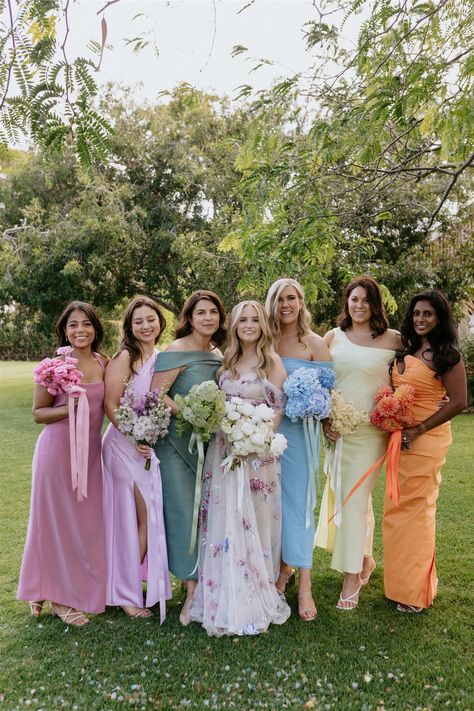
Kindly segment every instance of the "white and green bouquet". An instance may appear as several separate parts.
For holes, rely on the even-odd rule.
[[[205,381],[193,386],[187,395],[183,396],[176,394],[174,400],[179,409],[177,417],[177,432],[183,434],[190,426],[192,430],[188,450],[191,454],[195,454],[197,449],[198,460],[197,464],[192,526],[189,553],[192,554],[196,544],[198,515],[201,496],[201,484],[204,459],[204,443],[208,442],[213,434],[220,429],[225,410],[225,394],[214,381]]]

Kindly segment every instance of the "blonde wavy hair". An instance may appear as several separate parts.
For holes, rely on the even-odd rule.
[[[227,344],[220,372],[226,370],[230,372],[231,379],[236,379],[238,376],[236,365],[242,354],[241,344],[237,334],[237,330],[240,318],[244,308],[248,306],[253,307],[256,311],[258,316],[261,333],[256,345],[258,360],[256,371],[259,376],[263,378],[268,377],[274,365],[272,354],[274,352],[272,335],[269,323],[263,306],[257,300],[247,300],[239,303],[233,308],[228,317],[227,332]]]
[[[305,304],[305,299],[304,290],[300,283],[292,278],[281,278],[274,282],[269,288],[265,303],[265,309],[268,319],[275,344],[279,341],[281,333],[279,314],[279,305],[278,300],[285,288],[289,286],[293,287],[302,303],[302,307],[299,312],[298,316],[297,329],[298,340],[304,345],[303,338],[311,332],[311,315]]]

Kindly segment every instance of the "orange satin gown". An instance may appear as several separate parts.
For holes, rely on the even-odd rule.
[[[400,503],[397,507],[385,496],[383,527],[384,559],[384,584],[386,597],[399,603],[425,608],[430,606],[437,592],[437,580],[435,562],[435,524],[436,506],[441,478],[440,471],[452,440],[450,423],[446,422],[415,439],[409,450],[402,450],[399,465]],[[416,425],[425,420],[438,410],[437,403],[445,394],[445,389],[441,381],[435,378],[434,372],[418,358],[408,355],[405,359],[405,371],[401,375],[394,364],[392,379],[395,387],[405,383],[411,384],[416,390],[413,412]]]

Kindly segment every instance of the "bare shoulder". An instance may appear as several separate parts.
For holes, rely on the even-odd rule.
[[[307,344],[310,350],[313,359],[320,361],[327,361],[331,360],[331,357],[328,346],[324,338],[313,332],[310,332],[305,338]]]
[[[273,366],[268,376],[268,379],[271,383],[279,388],[282,388],[282,386],[287,377],[287,373],[281,358],[274,350],[270,355],[272,362]]]
[[[223,354],[220,349],[216,347],[211,352],[217,356],[221,358],[223,358]]]
[[[335,329],[331,329],[330,331],[326,332],[324,336],[323,335],[323,340],[328,348],[329,348],[332,343],[335,336]]]
[[[402,344],[401,336],[400,332],[394,329],[388,329],[386,333],[390,343],[389,348],[396,350],[401,350]]]
[[[188,350],[186,346],[186,342],[181,338],[174,341],[166,348],[164,352],[182,352]]]

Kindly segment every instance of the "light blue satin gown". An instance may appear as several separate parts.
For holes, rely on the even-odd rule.
[[[293,423],[285,414],[279,430],[287,439],[288,445],[281,459],[282,513],[282,560],[291,567],[312,568],[313,545],[315,531],[314,514],[310,516],[308,528],[306,518],[307,494],[310,478],[315,473],[309,471],[307,452],[303,427],[303,420],[299,419]],[[294,371],[300,368],[333,367],[331,361],[311,361],[297,358],[283,357],[282,360],[289,376]]]

